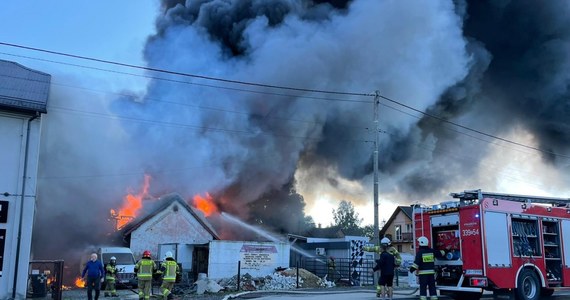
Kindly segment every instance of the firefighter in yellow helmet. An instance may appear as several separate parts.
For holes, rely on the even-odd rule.
[[[180,276],[181,272],[180,273],[180,268],[178,264],[174,258],[171,251],[166,252],[166,256],[165,260],[161,263],[160,272],[162,275],[162,284],[160,289],[164,299],[171,299],[172,295],[171,296],[172,289],[175,283]]]
[[[116,266],[116,257],[112,256],[114,257],[111,257],[109,263],[106,265],[105,270],[105,276],[106,286],[104,296],[106,297],[110,296],[113,297],[117,297],[116,286],[115,287],[117,272],[118,274],[118,270]]]
[[[444,250],[436,251],[428,246],[429,242],[425,236],[422,236],[417,239],[419,245],[419,249],[417,250],[414,262],[410,268],[411,273],[417,271],[419,278],[420,300],[427,300],[427,290],[429,287],[430,299],[433,300],[438,299],[435,284],[435,258],[443,257],[445,254]]]
[[[142,259],[137,262],[135,266],[135,272],[137,276],[138,280],[139,296],[139,300],[146,300],[150,299],[150,294],[152,286],[152,276],[157,270],[155,262],[151,259],[151,253],[149,250],[145,250],[143,253]]]

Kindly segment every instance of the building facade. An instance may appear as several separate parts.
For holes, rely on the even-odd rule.
[[[389,237],[394,247],[401,253],[405,253],[414,254],[413,241],[412,206],[398,206],[389,219],[379,232],[380,237]]]
[[[156,207],[151,207],[147,213],[132,221],[132,223],[124,227],[123,235],[136,259],[140,259],[144,250],[150,250],[154,260],[163,260],[167,251],[172,252],[177,262],[181,263],[184,272],[195,279],[198,273],[207,273],[209,250],[208,246],[211,241],[220,239],[217,232],[201,213],[190,206],[177,194],[169,194],[156,199]]]
[[[43,114],[47,113],[47,104],[51,79],[50,75],[27,68],[14,62],[0,60],[0,165],[3,169],[0,173],[0,299],[26,299],[31,248],[32,232],[36,202],[37,171],[39,159],[40,134]]]

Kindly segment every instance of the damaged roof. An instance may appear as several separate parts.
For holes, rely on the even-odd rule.
[[[15,62],[3,60],[0,59],[0,109],[29,113],[47,113],[47,104],[51,79],[51,75],[25,67]]]
[[[187,204],[181,196],[175,193],[171,194],[165,195],[155,200],[149,200],[153,204],[145,204],[145,209],[140,216],[128,224],[122,229],[123,235],[125,237],[129,236],[131,233],[160,212],[168,208],[173,202],[177,202],[179,204],[189,212],[203,227],[207,231],[212,235],[215,240],[219,240],[219,235],[210,223],[201,212]]]

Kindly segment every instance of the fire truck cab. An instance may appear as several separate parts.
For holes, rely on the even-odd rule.
[[[430,241],[429,246],[446,252],[444,257],[436,260],[436,279],[437,287],[441,294],[450,296],[456,299],[480,299],[484,290],[492,291],[496,295],[506,295],[521,300],[536,300],[543,296],[550,296],[557,290],[570,288],[570,199],[527,196],[483,192],[479,190],[470,190],[459,193],[450,194],[455,200],[428,207],[419,205],[414,205],[414,239],[418,249],[417,238],[424,235]]]

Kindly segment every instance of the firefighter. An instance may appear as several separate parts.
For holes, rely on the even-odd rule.
[[[379,254],[381,254],[383,250],[382,251],[382,247],[386,247],[388,253],[392,254],[393,255],[395,259],[395,263],[396,267],[400,267],[402,260],[401,255],[395,247],[391,246],[391,242],[389,238],[385,237],[380,240],[381,246],[377,246],[363,247],[363,250],[369,252],[375,252]]]
[[[142,259],[137,262],[134,269],[138,279],[139,296],[139,300],[146,300],[150,299],[150,294],[152,286],[152,276],[157,270],[155,262],[151,258],[151,253],[149,250],[145,250],[143,253]]]
[[[417,239],[419,246],[414,262],[410,268],[410,272],[415,272],[416,270],[419,277],[420,300],[427,300],[427,292],[426,290],[429,286],[430,300],[438,300],[435,284],[435,258],[443,257],[445,254],[444,250],[436,251],[428,246],[429,242],[425,236],[422,236]]]
[[[388,252],[388,245],[382,247],[382,251],[380,255],[380,259],[376,260],[377,265],[373,268],[372,272],[380,271],[381,273],[378,279],[376,294],[377,297],[382,297],[382,299],[387,299],[391,300],[393,297],[393,281],[395,273],[395,257]]]
[[[118,296],[116,290],[115,281],[116,283],[116,276],[118,272],[118,270],[116,267],[116,257],[112,256],[114,257],[111,257],[109,262],[106,266],[105,271],[106,271],[105,275],[106,286],[104,296],[107,297],[111,296],[112,297],[116,297]]]
[[[172,252],[168,251],[166,254],[165,262],[164,260],[161,264],[160,271],[159,271],[162,275],[162,284],[160,288],[164,299],[171,299],[172,297],[171,292],[174,285],[177,280],[180,276],[180,268],[178,264],[174,258]]]
[[[336,264],[335,260],[333,256],[330,256],[329,259],[327,266],[328,264],[328,280],[334,282],[335,280]]]

